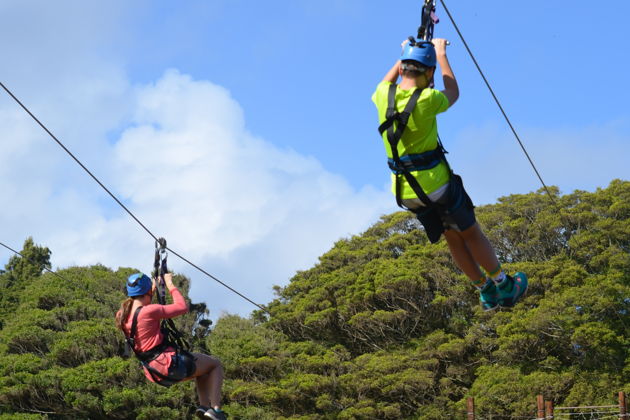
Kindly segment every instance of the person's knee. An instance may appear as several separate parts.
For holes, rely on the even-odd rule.
[[[462,232],[452,229],[446,229],[444,232],[444,236],[450,246],[462,246],[465,242],[465,238],[462,233]]]
[[[222,364],[220,360],[215,356],[206,355],[210,365],[214,368],[221,368],[222,370]]]
[[[464,230],[460,232],[463,237],[467,240],[482,238],[486,238],[479,225],[479,224],[475,222],[473,225]]]
[[[197,371],[201,373],[208,373],[214,369],[218,369],[223,370],[221,363],[219,359],[213,356],[208,355],[199,353],[195,353],[196,364],[197,366]]]

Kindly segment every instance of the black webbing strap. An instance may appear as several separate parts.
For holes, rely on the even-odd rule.
[[[385,120],[379,127],[378,129],[381,134],[386,130],[388,130],[393,127],[394,122],[398,122],[398,126],[394,133],[397,135],[399,140],[407,124],[411,114],[416,105],[418,99],[423,89],[416,89],[412,94],[412,96],[402,112],[398,113],[396,106],[395,97],[397,86],[397,84],[393,83],[389,85],[388,98],[388,107],[386,111]]]
[[[155,242],[154,272],[153,274],[157,282],[157,291],[158,303],[162,305],[166,305],[166,288],[164,276],[168,273],[167,260],[168,255],[167,248],[167,243],[165,238],[161,237]],[[190,350],[190,345],[181,333],[176,327],[172,319],[164,319],[161,323],[161,329],[165,337],[165,341],[171,342],[177,345],[179,349],[186,351]]]
[[[391,150],[393,159],[399,172],[395,174],[395,188],[397,205],[402,208],[405,208],[402,203],[402,198],[400,180],[400,175],[403,175],[418,198],[422,201],[425,206],[430,207],[433,203],[424,192],[422,188],[416,179],[405,167],[400,158],[397,147],[399,142],[406,127],[411,114],[416,105],[422,89],[415,89],[402,112],[397,112],[395,97],[397,85],[393,83],[389,86],[388,99],[388,107],[386,113],[386,120],[378,127],[381,134],[387,130],[387,137]],[[396,126],[393,125],[396,121]]]
[[[172,347],[176,349],[176,346],[164,339],[162,343],[146,351],[142,352],[137,352],[135,349],[135,336],[137,332],[137,322],[138,316],[140,312],[143,307],[141,306],[136,309],[133,317],[131,329],[129,338],[134,345],[132,348],[138,359],[143,362],[147,362],[153,360],[163,352],[169,347]]]
[[[413,154],[403,155],[400,159],[404,169],[408,171],[419,171],[432,169],[445,159],[443,149],[440,147],[436,147],[435,149],[418,154]],[[394,158],[388,158],[388,165],[392,172],[397,173],[401,171],[401,170],[393,159]]]
[[[421,24],[418,29],[417,38],[422,40],[431,41],[433,37],[434,27],[435,22],[431,13],[435,12],[435,0],[425,0],[424,4],[422,8],[421,20]]]
[[[138,354],[135,349],[135,336],[137,332],[137,322],[138,316],[142,308],[142,306],[141,306],[136,309],[133,316],[131,329],[130,331],[130,335],[127,337],[126,335],[127,341],[131,348],[134,352],[134,353]]]
[[[155,243],[154,273],[153,275],[157,281],[158,294],[157,295],[158,303],[164,305],[166,304],[166,288],[164,276],[168,271],[167,266],[167,260],[168,254],[166,250],[166,240],[161,237]]]

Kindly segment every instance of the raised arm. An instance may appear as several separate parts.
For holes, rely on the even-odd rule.
[[[397,60],[397,61],[394,65],[388,72],[383,79],[383,81],[387,81],[392,83],[396,83],[400,74],[401,60]],[[406,45],[409,41],[409,39],[406,39],[401,42],[401,47],[404,51],[404,49]]]
[[[188,312],[188,307],[185,300],[182,295],[173,283],[172,280],[172,273],[168,273],[164,275],[165,284],[171,295],[173,299],[173,303],[168,305],[161,306],[161,312],[159,315],[160,318],[172,318],[184,314]]]
[[[387,81],[395,84],[399,77],[401,61],[399,59],[394,65],[387,73],[384,77],[382,81]]]
[[[459,88],[446,54],[446,45],[447,41],[444,39],[439,39],[437,38],[432,40],[436,51],[437,61],[440,67],[443,79],[444,89],[442,92],[449,100],[449,106],[452,106],[457,100],[459,96]]]

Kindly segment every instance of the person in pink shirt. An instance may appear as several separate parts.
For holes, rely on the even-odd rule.
[[[166,305],[150,304],[155,290],[155,281],[141,273],[135,273],[127,278],[127,293],[129,297],[124,301],[116,315],[116,326],[122,330],[136,355],[141,362],[147,379],[160,385],[169,386],[175,383],[195,378],[200,406],[196,410],[195,415],[200,418],[219,420],[225,420],[228,416],[220,409],[221,389],[224,375],[222,365],[217,358],[202,353],[190,353],[179,349],[171,343],[166,342],[160,328],[161,320],[178,316],[188,312],[188,307],[182,295],[172,282],[172,274],[168,273],[164,276],[165,283],[174,303]]]

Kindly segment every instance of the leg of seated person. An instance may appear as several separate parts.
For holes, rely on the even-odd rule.
[[[193,375],[196,379],[197,389],[200,405],[205,406],[210,406],[213,408],[220,408],[221,404],[221,391],[224,373],[223,368],[219,360],[215,357],[199,353],[192,353],[195,358],[196,369]]]

